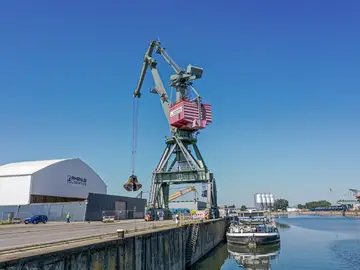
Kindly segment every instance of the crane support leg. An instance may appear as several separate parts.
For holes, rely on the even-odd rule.
[[[193,136],[192,132],[183,130],[174,133],[172,137],[166,140],[167,145],[158,165],[153,173],[152,179],[152,183],[148,207],[151,207],[164,210],[164,218],[170,213],[169,208],[169,191],[170,185],[185,184],[206,183],[208,186],[207,190],[208,194],[207,199],[207,209],[210,218],[217,218],[218,214],[215,179],[208,169],[204,161],[196,144],[197,140]],[[195,157],[191,152],[195,152]]]

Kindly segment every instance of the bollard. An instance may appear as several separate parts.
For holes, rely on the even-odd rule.
[[[118,238],[124,238],[124,230],[122,229],[117,229],[117,232]]]

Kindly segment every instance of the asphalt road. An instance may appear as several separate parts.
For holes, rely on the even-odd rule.
[[[66,240],[74,238],[92,236],[109,233],[114,233],[118,229],[133,229],[135,228],[140,229],[154,226],[175,223],[171,220],[164,221],[146,222],[143,220],[125,220],[118,223],[109,223],[105,224],[100,222],[82,223],[62,223],[32,224],[6,225],[0,226],[0,249],[17,247],[34,244],[42,244],[57,241]]]

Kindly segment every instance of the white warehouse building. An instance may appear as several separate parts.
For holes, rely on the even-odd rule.
[[[0,166],[0,205],[24,205],[32,203],[47,203],[77,201],[83,201],[87,199],[89,193],[107,194],[107,186],[96,172],[79,158],[71,159],[48,160],[42,161],[31,161],[12,163],[6,165]]]

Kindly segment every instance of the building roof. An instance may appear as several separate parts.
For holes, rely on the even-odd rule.
[[[1,166],[0,167],[0,177],[3,176],[12,176],[27,175],[31,175],[43,169],[56,163],[58,163],[67,160],[71,160],[69,159],[59,159],[55,160],[51,160],[33,161],[28,161],[12,163]]]

